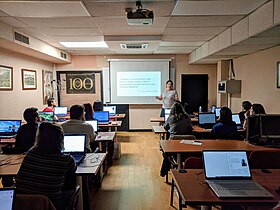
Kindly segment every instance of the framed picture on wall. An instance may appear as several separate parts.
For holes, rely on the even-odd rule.
[[[0,90],[13,90],[13,69],[12,67],[0,65]]]
[[[277,80],[277,88],[280,88],[280,61],[278,62],[277,63],[277,78],[276,76]]]
[[[21,70],[22,72],[22,89],[25,90],[36,90],[37,88],[37,84],[36,71],[34,70],[23,69]]]
[[[53,73],[52,71],[42,70],[42,78],[43,94],[43,104],[47,104],[47,101],[48,99],[53,97]]]

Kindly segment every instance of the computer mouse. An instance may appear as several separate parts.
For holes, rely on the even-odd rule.
[[[101,136],[97,136],[97,138],[101,138]]]

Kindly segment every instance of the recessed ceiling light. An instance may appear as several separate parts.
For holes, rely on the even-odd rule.
[[[107,46],[106,42],[102,41],[103,42],[61,42],[59,43],[68,48],[108,48],[108,44]]]

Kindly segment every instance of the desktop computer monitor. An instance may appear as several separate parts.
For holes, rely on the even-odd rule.
[[[280,115],[276,114],[268,114],[264,115],[260,115],[260,134],[261,138],[270,139],[280,139]]]
[[[104,106],[103,109],[103,111],[108,111],[110,116],[115,116],[116,114],[116,106]]]
[[[251,143],[256,144],[259,142],[260,136],[260,117],[259,115],[255,115],[253,116],[249,116],[247,119],[246,139],[248,141]]]

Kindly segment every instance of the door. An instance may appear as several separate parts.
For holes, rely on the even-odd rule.
[[[208,112],[208,75],[206,74],[188,74],[186,75],[182,75],[181,78],[181,90],[182,102],[187,103],[188,105],[189,111],[186,111],[190,113],[193,112],[198,112],[199,108],[199,106],[202,106],[202,111],[207,112]]]

